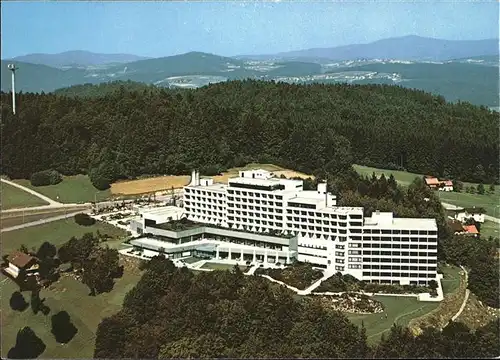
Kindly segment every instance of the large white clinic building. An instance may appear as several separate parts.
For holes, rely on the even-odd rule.
[[[297,243],[297,260],[349,274],[361,280],[373,282],[401,284],[426,284],[437,277],[437,227],[435,219],[405,218],[394,218],[391,212],[374,212],[371,217],[364,217],[362,207],[344,207],[336,206],[336,197],[328,192],[326,183],[319,183],[317,190],[309,191],[303,190],[303,181],[277,178],[270,172],[263,170],[239,171],[239,177],[230,178],[227,184],[215,184],[212,179],[200,179],[198,171],[193,171],[191,183],[184,188],[184,214],[191,221],[235,230],[262,233],[281,233],[295,236]]]

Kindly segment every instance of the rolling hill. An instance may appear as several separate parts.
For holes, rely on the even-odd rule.
[[[261,61],[237,59],[198,52],[192,52],[180,55],[136,61],[131,63],[81,68],[60,69],[43,65],[15,62],[18,67],[16,90],[27,92],[49,92],[74,85],[107,83],[114,81],[131,81],[171,88],[195,88],[212,83],[248,78],[296,83],[329,83],[346,82],[354,84],[379,83],[400,85],[404,87],[415,88],[441,95],[450,101],[460,100],[496,108],[500,105],[498,98],[498,61],[496,55],[467,58],[441,62],[382,60],[330,61],[315,62],[297,61]],[[11,91],[10,73],[7,67],[8,62],[1,61],[1,91]]]
[[[80,67],[97,66],[116,63],[124,63],[142,60],[148,58],[139,56],[127,54],[103,54],[86,51],[77,50],[54,54],[49,54],[37,53],[20,56],[9,59],[10,61],[30,63],[34,64],[50,66],[59,68],[66,67]]]

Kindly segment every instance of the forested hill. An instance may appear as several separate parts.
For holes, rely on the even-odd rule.
[[[62,96],[79,97],[101,97],[105,95],[118,92],[123,89],[129,91],[142,91],[147,90],[153,92],[161,90],[156,86],[138,82],[128,81],[120,81],[101,83],[97,85],[88,83],[58,89],[54,91],[54,94]]]
[[[388,168],[402,164],[408,171],[485,182],[498,181],[499,165],[498,113],[465,103],[454,104],[446,103],[443,98],[395,86],[381,85],[298,85],[249,80],[221,83],[194,90],[173,93],[167,90],[146,90],[131,92],[124,88],[98,98],[74,98],[48,94],[19,94],[17,116],[11,113],[9,94],[2,93],[2,156],[3,172],[12,177],[26,177],[35,171],[53,168],[65,174],[82,173],[94,169],[110,180],[144,174],[174,174],[187,173],[196,166],[206,173],[255,161],[280,164],[308,172],[324,171],[331,174],[344,171],[354,162]]]

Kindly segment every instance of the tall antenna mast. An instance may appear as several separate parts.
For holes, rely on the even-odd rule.
[[[15,71],[19,69],[14,65],[16,64],[8,64],[8,69],[12,71],[12,101],[13,113],[15,116],[16,112],[15,91]]]

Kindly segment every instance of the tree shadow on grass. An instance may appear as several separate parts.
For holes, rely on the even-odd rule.
[[[8,351],[7,357],[10,359],[31,359],[36,358],[42,354],[45,350],[46,346],[40,338],[36,335],[32,329],[28,327],[25,327],[18,332],[15,346]]]
[[[58,343],[67,343],[72,340],[75,335],[77,334],[78,330],[71,321],[69,314],[65,311],[61,311],[51,317],[52,325],[52,329],[51,331],[55,338]]]

